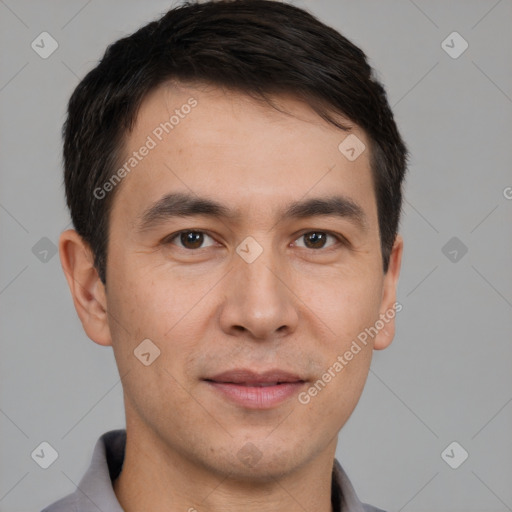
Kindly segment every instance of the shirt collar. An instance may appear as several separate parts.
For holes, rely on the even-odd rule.
[[[124,458],[124,453],[126,441],[126,429],[109,431],[102,435],[96,443],[90,465],[80,482],[77,489],[74,493],[53,505],[62,505],[63,508],[50,506],[42,512],[58,512],[71,509],[81,512],[124,512],[116,497],[112,483],[117,477],[121,471]],[[363,505],[358,498],[351,483],[338,460],[334,459],[332,478],[332,502],[334,512],[367,512],[371,510],[378,510]]]

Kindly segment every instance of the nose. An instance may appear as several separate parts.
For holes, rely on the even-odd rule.
[[[277,255],[272,252],[271,248],[266,247],[256,260],[249,263],[237,254],[234,256],[233,269],[226,277],[227,281],[225,299],[221,309],[220,318],[221,327],[228,335],[243,336],[263,341],[284,337],[295,331],[298,322],[297,299],[293,292],[293,285],[289,272],[284,267],[284,262],[279,260]]]

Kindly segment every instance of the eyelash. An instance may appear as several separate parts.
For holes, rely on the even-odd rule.
[[[172,234],[164,238],[161,243],[165,245],[171,244],[177,238],[184,233],[195,233],[204,234],[215,240],[215,238],[206,231],[191,229],[185,229]],[[310,230],[302,233],[298,236],[296,240],[309,234],[316,233],[325,234],[334,238],[338,241],[341,246],[348,246],[349,244],[346,238],[341,235],[329,231],[317,230]],[[328,251],[336,248],[336,245],[327,248],[311,249],[306,247],[303,249],[308,249],[313,252]],[[184,247],[176,246],[185,251],[192,252],[198,252],[202,249],[208,249],[205,247],[195,249],[191,249]]]

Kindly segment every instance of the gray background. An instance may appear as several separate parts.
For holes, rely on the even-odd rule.
[[[398,298],[402,304],[395,341],[388,350],[376,352],[363,398],[342,432],[337,454],[363,500],[392,511],[512,511],[512,278],[511,251],[512,187],[512,58],[512,1],[381,1],[296,0],[295,5],[304,6],[343,33],[367,53],[385,85],[400,128],[412,154],[401,231],[406,242]],[[122,391],[111,348],[101,348],[86,337],[77,318],[58,259],[50,249],[69,222],[62,185],[60,132],[67,100],[81,77],[94,66],[108,44],[164,13],[173,3],[166,1],[54,1],[0,0],[0,109],[1,170],[0,213],[2,252],[0,271],[1,337],[0,512],[35,511],[75,489],[89,462],[94,442],[105,431],[124,426]],[[32,460],[31,452],[44,440],[58,451],[58,459],[45,471]],[[42,31],[48,31],[60,46],[51,56],[43,60],[30,46]],[[470,455],[458,469],[452,469],[440,455],[452,441],[457,441]],[[450,57],[440,44],[455,30],[470,44],[459,58]],[[453,236],[457,245],[442,248]],[[461,450],[457,448],[450,459],[457,461]],[[447,42],[458,51],[461,41]],[[469,250],[461,258],[461,243]]]

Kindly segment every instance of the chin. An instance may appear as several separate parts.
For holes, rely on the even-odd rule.
[[[229,447],[218,451],[206,464],[209,470],[217,473],[223,478],[229,475],[228,479],[251,484],[259,483],[264,484],[280,479],[302,467],[309,459],[301,448],[299,443],[292,447],[274,446],[270,443],[266,443],[264,438],[260,441],[256,440],[239,443],[233,442],[232,445],[242,446],[234,450]]]

